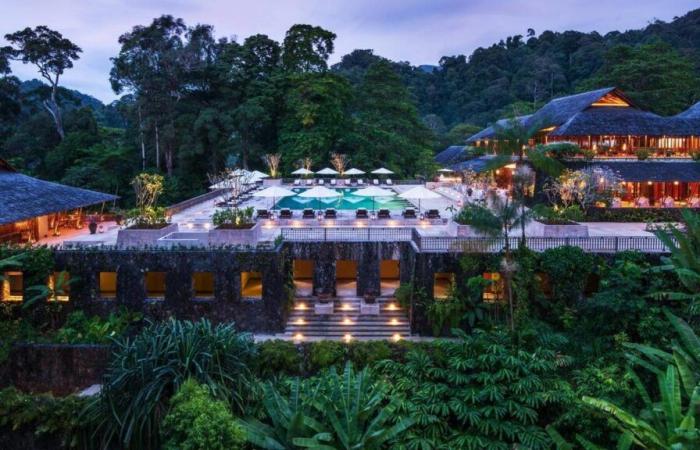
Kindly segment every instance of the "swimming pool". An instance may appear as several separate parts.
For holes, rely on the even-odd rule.
[[[372,198],[353,195],[358,189],[348,188],[342,189],[334,189],[342,195],[338,197],[317,199],[294,196],[286,197],[278,201],[275,205],[275,209],[288,208],[294,210],[302,210],[308,208],[317,210],[322,209],[333,208],[337,210],[353,210],[361,208],[372,210],[373,208]],[[404,208],[413,206],[408,201],[393,195],[392,197],[376,197],[374,209],[404,210]],[[293,191],[298,194],[306,189],[294,188]]]

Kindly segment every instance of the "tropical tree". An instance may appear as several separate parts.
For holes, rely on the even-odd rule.
[[[149,324],[136,337],[124,337],[115,341],[113,355],[106,373],[100,395],[95,397],[83,412],[83,420],[89,425],[92,448],[159,449],[160,427],[168,409],[169,400],[188,379],[192,379],[206,386],[212,397],[225,402],[236,412],[242,412],[253,387],[253,379],[249,368],[256,354],[254,343],[249,335],[236,332],[232,323],[213,326],[207,319],[193,322],[170,319],[161,323]]]
[[[551,176],[557,176],[563,169],[563,165],[557,159],[550,157],[542,146],[533,145],[533,139],[542,127],[542,123],[531,123],[515,118],[508,121],[505,125],[494,124],[495,136],[493,143],[493,149],[496,156],[486,164],[486,170],[494,170],[516,161],[517,166],[523,165],[526,160],[535,169],[543,172]]]
[[[302,382],[298,380],[293,383],[290,401],[285,400],[270,384],[265,389],[264,406],[270,423],[266,424],[254,419],[247,420],[245,424],[250,442],[265,449],[286,449],[309,448],[322,450],[341,449],[346,450],[357,449],[378,450],[383,448],[413,424],[413,419],[407,417],[391,423],[394,418],[394,406],[387,397],[388,385],[374,378],[367,368],[357,373],[349,362],[341,375],[333,368],[319,377]]]
[[[670,251],[672,256],[662,258],[664,264],[656,270],[672,272],[676,274],[685,292],[657,292],[655,296],[675,300],[688,301],[690,306],[689,312],[693,314],[697,312],[697,301],[700,297],[700,215],[696,214],[689,210],[682,210],[683,228],[672,225],[655,232],[655,234]]]
[[[496,191],[490,191],[487,198],[488,207],[477,205],[466,206],[455,219],[460,223],[469,225],[479,232],[493,237],[502,238],[504,243],[504,256],[501,262],[501,271],[503,275],[509,306],[509,322],[512,330],[514,328],[514,306],[512,288],[512,278],[517,268],[517,263],[513,257],[510,244],[510,234],[513,228],[519,226],[524,227],[532,218],[532,214],[508,196],[500,196]]]
[[[292,73],[315,72],[325,71],[327,68],[327,61],[334,50],[334,42],[336,34],[317,26],[302,24],[298,24],[292,26],[287,32],[283,42],[282,63],[286,70]]]
[[[61,110],[58,100],[59,81],[65,70],[73,67],[73,62],[78,59],[82,49],[58,32],[45,26],[38,26],[33,29],[28,27],[22,30],[5,35],[5,39],[12,44],[9,55],[13,58],[36,66],[42,78],[48,82],[51,89],[50,98],[43,100],[43,105],[53,119],[56,130],[62,140],[65,136]]]

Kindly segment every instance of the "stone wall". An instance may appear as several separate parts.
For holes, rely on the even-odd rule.
[[[215,322],[235,321],[239,330],[262,332],[278,332],[283,330],[287,312],[289,295],[286,288],[291,284],[289,265],[285,250],[279,248],[265,251],[240,251],[223,249],[141,250],[111,250],[88,249],[57,251],[56,256],[57,270],[66,270],[74,281],[71,285],[70,304],[94,314],[107,314],[123,305],[133,310],[142,312],[148,317],[155,319],[174,317],[181,319],[193,319],[205,317]],[[241,297],[241,272],[260,272],[262,280],[262,297],[255,299]],[[194,272],[211,272],[215,281],[213,296],[206,298],[194,298],[192,276]],[[162,298],[152,299],[147,297],[145,278],[146,272],[165,272],[165,292]],[[107,299],[101,298],[99,283],[99,272],[115,272],[117,287],[116,298]]]
[[[100,383],[110,357],[110,347],[103,345],[26,344],[16,344],[12,347],[8,359],[4,365],[6,369],[0,382],[1,386],[13,385],[23,391],[39,393],[50,392],[56,395],[66,395]]]

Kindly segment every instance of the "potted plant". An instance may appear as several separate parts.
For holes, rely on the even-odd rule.
[[[640,148],[636,150],[636,155],[638,160],[641,161],[647,160],[650,157],[651,153],[648,149],[644,148]]]
[[[364,293],[363,300],[360,306],[360,314],[365,315],[379,315],[379,305],[376,301],[376,292],[369,290]]]
[[[131,183],[136,195],[136,207],[126,212],[126,228],[118,231],[117,244],[123,246],[153,245],[160,238],[170,233],[177,231],[177,224],[172,224],[167,220],[165,208],[156,206],[159,195],[163,193],[163,176],[156,174],[141,173],[134,178]]]
[[[89,227],[90,234],[96,234],[96,233],[98,226],[95,216],[91,216],[90,215],[88,229]]]
[[[211,218],[215,228],[209,231],[209,241],[210,245],[248,245],[252,246],[256,245],[259,238],[260,227],[253,218],[254,209],[252,207],[242,208],[229,208],[217,210]]]
[[[331,300],[331,294],[325,290],[319,288],[316,292],[317,300],[314,305],[314,313],[317,315],[329,315],[333,313],[334,308],[334,304]]]

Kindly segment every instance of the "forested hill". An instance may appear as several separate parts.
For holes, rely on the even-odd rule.
[[[28,41],[55,56],[51,44],[59,41],[64,49],[59,66],[69,71],[80,56],[80,43],[72,43],[57,31],[36,25],[5,36],[13,46],[0,48],[0,156],[26,172],[55,181],[129,196],[132,175],[144,170],[166,173],[167,186],[163,201],[176,201],[207,190],[208,174],[233,165],[264,169],[263,155],[280,153],[283,173],[294,169],[302,158],[310,158],[316,166],[326,166],[332,154],[345,154],[356,167],[385,166],[404,177],[429,176],[434,168],[432,153],[448,145],[464,143],[465,138],[496,118],[528,113],[554,97],[603,86],[618,86],[640,105],[661,114],[678,114],[700,98],[700,8],[668,23],[656,21],[639,30],[607,33],[555,32],[526,29],[487,48],[479,48],[469,55],[444,56],[436,66],[389,61],[370,50],[355,50],[330,67],[336,36],[332,31],[306,24],[293,25],[280,43],[262,34],[249,36],[239,42],[217,37],[209,24],[189,25],[182,19],[164,15],[147,24],[136,24],[119,37],[120,51],[114,55],[108,81],[121,99],[109,105],[61,85],[50,87],[36,80],[20,82],[12,73],[10,61],[26,58],[22,51]]]
[[[618,85],[644,106],[662,114],[677,113],[700,98],[696,77],[700,74],[700,8],[668,23],[657,21],[642,29],[604,34],[572,31],[559,32],[527,30],[524,35],[511,36],[487,48],[479,48],[470,56],[460,55],[443,57],[437,70],[430,72],[401,70],[415,97],[422,117],[433,113],[448,127],[461,122],[484,125],[493,120],[513,113],[513,105],[522,114],[554,97],[604,85]]]

